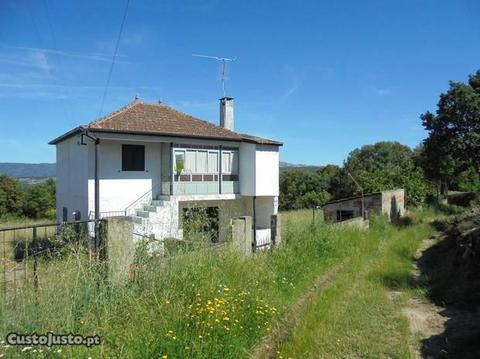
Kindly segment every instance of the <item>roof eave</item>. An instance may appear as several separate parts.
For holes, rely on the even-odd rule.
[[[73,129],[49,142],[50,145],[55,145],[64,140],[79,133],[80,133],[86,129],[91,132],[104,133],[124,134],[135,135],[155,136],[160,137],[165,137],[188,138],[195,139],[216,140],[220,140],[232,142],[242,142],[253,143],[262,145],[283,146],[283,143],[275,141],[269,140],[265,142],[257,141],[253,139],[241,137],[237,138],[227,138],[219,136],[199,136],[191,135],[191,136],[172,133],[161,133],[138,131],[121,130],[107,129],[87,127],[84,126],[80,126]]]
[[[47,144],[51,145],[55,145],[70,137],[82,132],[84,128],[84,126],[79,126],[75,128],[52,140]]]

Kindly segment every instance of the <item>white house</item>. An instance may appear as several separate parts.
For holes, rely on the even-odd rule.
[[[220,124],[216,125],[193,117],[160,103],[143,103],[138,99],[124,107],[100,119],[74,129],[51,141],[50,144],[56,145],[57,159],[57,216],[59,221],[121,215],[132,216],[137,230],[161,238],[167,237],[182,238],[182,218],[189,207],[206,207],[210,215],[218,218],[218,238],[225,239],[230,219],[241,216],[253,216],[254,228],[257,234],[265,233],[270,228],[271,216],[277,213],[279,189],[279,147],[283,144],[271,140],[234,132],[233,98],[220,98]]]

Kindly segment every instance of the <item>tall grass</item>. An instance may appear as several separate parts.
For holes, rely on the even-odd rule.
[[[412,275],[412,264],[415,253],[421,241],[431,235],[433,230],[428,224],[413,223],[409,226],[400,229],[394,227],[377,217],[372,220],[372,227],[357,248],[355,256],[350,257],[343,271],[315,298],[313,302],[301,316],[292,336],[279,350],[279,357],[364,358],[406,358],[412,356],[411,347],[415,345],[406,319],[402,314],[402,309],[416,287]]]
[[[320,222],[312,223],[311,210],[303,213],[290,213],[282,218],[282,245],[274,250],[260,251],[247,258],[228,246],[216,249],[198,248],[193,252],[182,253],[169,260],[161,258],[142,258],[136,280],[120,287],[114,287],[102,281],[102,268],[81,253],[74,251],[41,267],[39,290],[35,291],[29,285],[17,292],[14,301],[12,292],[0,299],[1,321],[0,331],[3,335],[10,331],[43,333],[48,331],[89,335],[100,334],[103,343],[97,347],[65,347],[55,356],[78,357],[94,357],[145,358],[155,357],[194,358],[246,358],[260,340],[272,330],[272,325],[287,312],[290,305],[311,283],[313,279],[336,263],[348,257],[356,258],[381,242],[383,237],[392,233],[388,224],[383,232],[333,228]],[[4,348],[0,347],[0,354],[21,355],[22,348]],[[54,355],[45,348],[36,353],[39,357]]]

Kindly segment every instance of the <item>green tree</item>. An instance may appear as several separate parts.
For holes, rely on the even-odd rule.
[[[441,94],[435,115],[429,112],[421,115],[422,122],[429,135],[424,143],[431,153],[428,158],[432,165],[437,167],[443,180],[449,176],[453,176],[466,169],[471,165],[476,172],[480,174],[480,70],[470,76],[468,83],[450,82],[449,90],[445,93]]]
[[[356,186],[348,175],[346,170],[336,165],[328,165],[316,171],[322,178],[326,185],[326,189],[333,199],[339,199],[347,197],[355,193],[356,189]]]
[[[16,180],[4,174],[0,174],[0,216],[11,215],[21,215],[24,202],[24,193],[19,182]]]
[[[397,188],[405,188],[407,195],[408,203],[417,205],[424,201],[427,191],[423,170],[415,164],[413,157],[413,151],[408,147],[396,142],[379,142],[373,145],[367,145],[353,151],[349,155],[344,165],[344,169],[350,173],[361,186],[365,193],[392,189]]]
[[[417,166],[422,168],[425,174],[425,178],[429,181],[429,185],[431,194],[437,194],[437,196],[441,194],[446,196],[451,185],[455,185],[455,182],[458,175],[462,170],[463,164],[459,163],[451,154],[446,146],[442,145],[442,142],[437,137],[429,137],[419,146],[414,150],[414,160]]]
[[[288,210],[304,208],[310,208],[322,205],[330,199],[330,195],[326,190],[326,183],[318,173],[304,170],[293,170],[282,173],[280,179],[280,208],[284,210]]]
[[[470,168],[460,173],[456,180],[457,189],[460,191],[469,192],[480,192],[480,174],[471,167]]]
[[[24,214],[28,217],[33,218],[55,218],[55,199],[56,187],[54,179],[50,179],[43,183],[34,185],[27,189],[26,194],[26,200],[23,209]]]

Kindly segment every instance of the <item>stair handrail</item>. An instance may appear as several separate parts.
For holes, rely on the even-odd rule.
[[[129,216],[129,214],[132,210],[135,211],[140,205],[144,205],[147,202],[152,200],[153,196],[153,191],[158,188],[161,184],[158,184],[154,186],[153,185],[151,189],[142,195],[129,205],[125,208],[124,213],[125,211],[125,216]]]

